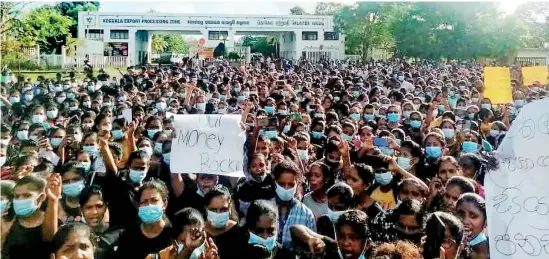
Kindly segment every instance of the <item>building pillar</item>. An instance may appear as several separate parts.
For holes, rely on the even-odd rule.
[[[151,64],[152,58],[152,38],[153,34],[148,31],[146,31],[147,35],[147,61],[146,59],[147,64]]]
[[[138,64],[138,51],[136,41],[136,36],[137,30],[135,29],[129,29],[128,32],[128,55],[127,64],[129,64],[129,66],[133,66]]]

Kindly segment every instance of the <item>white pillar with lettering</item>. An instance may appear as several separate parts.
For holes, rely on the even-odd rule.
[[[147,61],[146,59],[147,64],[150,64],[152,60],[152,38],[153,34],[149,31],[146,31],[147,35]]]
[[[129,29],[128,32],[128,52],[129,52],[127,64],[129,64],[129,66],[133,66],[138,64],[138,51],[139,51],[136,46],[136,34],[137,30],[135,29]]]

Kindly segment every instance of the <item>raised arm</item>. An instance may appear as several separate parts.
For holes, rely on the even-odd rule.
[[[47,206],[42,224],[43,238],[45,241],[50,242],[53,238],[58,229],[59,200],[61,197],[62,185],[62,181],[61,177],[58,173],[54,173],[48,178],[47,189],[46,187]]]

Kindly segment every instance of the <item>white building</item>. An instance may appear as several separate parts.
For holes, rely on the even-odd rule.
[[[201,35],[204,40],[204,47],[214,48],[223,41],[227,47],[235,47],[234,36],[247,35],[279,35],[280,41],[279,53],[281,57],[292,59],[304,57],[308,59],[317,59],[321,57],[328,57],[332,59],[344,59],[344,36],[334,31],[334,21],[332,16],[289,15],[281,16],[229,15],[176,14],[158,13],[147,13],[143,14],[127,13],[80,12],[78,19],[78,37],[85,40],[84,47],[80,47],[77,52],[82,55],[129,56],[128,65],[135,65],[150,61],[152,36],[156,33],[166,34]]]

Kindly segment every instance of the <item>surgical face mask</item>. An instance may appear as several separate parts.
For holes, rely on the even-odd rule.
[[[503,134],[503,131],[501,134],[499,130],[492,130],[491,128],[490,132],[490,136],[494,137],[498,137],[496,136]]]
[[[2,156],[4,157],[0,157],[0,166],[3,166],[5,163],[7,159],[6,156]]]
[[[315,139],[319,139],[322,138],[323,134],[322,132],[314,131],[311,132],[311,137]]]
[[[114,139],[117,140],[122,139],[124,137],[124,133],[123,131],[119,129],[120,130],[113,130],[111,133]]]
[[[341,211],[334,211],[329,208],[328,207],[328,211],[327,215],[332,222],[335,223],[336,223],[340,216],[346,212],[347,212],[347,210]]]
[[[415,129],[419,129],[421,127],[422,123],[420,120],[411,120],[410,122],[410,126]]]
[[[400,117],[398,113],[388,113],[387,115],[387,119],[389,123],[397,123],[400,119]]]
[[[16,215],[22,217],[27,217],[31,215],[36,211],[37,207],[35,203],[35,199],[31,198],[27,198],[29,199],[13,199],[12,204]]]
[[[29,134],[28,130],[25,130],[21,131],[17,131],[16,135],[19,140],[28,140],[28,132]]]
[[[462,144],[462,151],[466,153],[470,153],[477,152],[479,149],[478,144],[474,142],[468,141],[464,141]]]
[[[157,133],[161,131],[162,130],[152,129],[148,129],[147,132],[147,136],[151,139],[153,139],[156,134]]]
[[[471,98],[471,101],[474,103],[478,103],[479,99],[480,98]]]
[[[143,206],[139,207],[138,214],[139,217],[143,223],[149,224],[153,224],[161,220],[161,219],[163,215],[163,209],[160,205],[150,204],[152,205]]]
[[[43,115],[39,115],[35,114],[36,115],[32,115],[32,119],[31,119],[33,123],[42,123],[44,121],[44,117]]]
[[[283,201],[290,201],[294,196],[296,192],[296,186],[292,187],[294,188],[286,189],[276,183],[276,187],[275,191],[279,199]]]
[[[158,143],[158,142],[154,144],[154,153],[157,154],[162,154],[162,145],[164,144],[160,143]]]
[[[278,132],[275,130],[270,130],[266,131],[263,131],[262,135],[269,139],[272,139],[278,137]]]
[[[286,134],[290,131],[291,127],[288,123],[287,125],[285,125],[283,129],[283,133]]]
[[[342,133],[341,136],[344,141],[351,142],[353,140],[353,136],[348,135],[344,133]]]
[[[205,111],[206,103],[197,103],[196,106],[197,110],[201,111]]]
[[[139,183],[143,181],[146,176],[146,171],[143,171],[131,169],[129,171],[129,176],[130,180],[134,183]]]
[[[268,114],[273,114],[274,112],[274,107],[272,106],[265,106],[264,109]]]
[[[384,172],[386,173],[376,173],[375,175],[376,183],[378,183],[383,186],[388,185],[393,179],[393,173],[389,172]]]
[[[207,211],[207,219],[211,224],[214,228],[221,228],[225,227],[229,219],[230,215],[228,211],[226,212],[219,213],[208,210]]]
[[[0,200],[0,214],[4,213],[8,207],[9,201],[8,199],[3,199],[5,200]]]
[[[59,147],[63,140],[63,138],[50,138],[50,143],[53,147],[57,148],[55,147]]]
[[[25,101],[29,102],[33,100],[33,95],[31,94],[26,94],[24,97]]]
[[[15,104],[15,103],[19,103],[20,102],[20,98],[18,97],[10,97],[9,99],[10,103]]]
[[[164,102],[159,102],[158,104],[157,102],[155,106],[158,111],[164,111],[167,107],[166,103]]]
[[[148,146],[145,146],[141,147],[138,149],[146,153],[149,157],[152,156],[153,152],[153,148],[152,148]]]
[[[360,121],[361,117],[360,114],[356,113],[352,113],[354,114],[351,114],[348,116],[356,121]]]
[[[412,111],[403,111],[403,116],[405,119],[409,119],[411,115]]]
[[[249,232],[250,238],[249,236],[248,244],[260,244],[266,246],[269,251],[272,251],[274,248],[276,244],[276,236],[272,236],[266,239],[263,238],[251,232]]]
[[[481,104],[481,107],[484,109],[491,109],[492,107],[492,105],[488,103],[489,104]]]
[[[307,161],[308,159],[308,151],[307,149],[303,150],[301,149],[297,149],[297,152],[301,160],[303,160]]]
[[[58,97],[56,98],[57,102],[57,103],[61,104],[62,103],[65,101],[66,97]]]
[[[75,94],[73,93],[67,93],[67,98],[71,99],[75,98]]]
[[[101,131],[102,130],[111,131],[112,129],[112,124],[108,124],[106,125],[100,126]]]
[[[405,157],[399,156],[401,157],[397,157],[397,164],[402,168],[406,170],[408,170],[412,167],[411,163],[411,159]]]
[[[441,147],[433,146],[428,146],[430,147],[426,147],[425,149],[427,156],[427,157],[432,158],[439,158],[442,154],[442,149]]]
[[[47,111],[46,114],[48,118],[49,119],[53,119],[57,117],[58,115],[58,111],[56,110],[49,110],[51,111]]]
[[[371,121],[375,119],[375,115],[373,114],[364,114],[363,116],[366,121]]]
[[[317,118],[319,118],[324,119],[325,117],[326,116],[322,113],[315,113],[314,117]]]
[[[283,110],[279,109],[278,112],[278,114],[283,115],[287,115],[288,113],[288,111],[287,110]]]
[[[83,101],[82,106],[86,108],[90,108],[91,106],[91,102],[89,101],[85,101],[87,102],[84,102]]]
[[[390,156],[394,155],[394,151],[395,152],[393,149],[386,147],[379,147],[380,151],[385,154]]]
[[[445,139],[453,139],[455,136],[455,130],[453,129],[443,128],[442,131],[444,134]]]
[[[87,153],[91,156],[97,155],[98,154],[98,150],[97,146],[93,145],[94,146],[83,146],[83,151]]]
[[[75,197],[79,196],[81,192],[84,188],[85,187],[83,179],[79,181],[74,183],[68,184],[63,184],[62,186],[62,190],[65,195],[69,197]]]
[[[242,95],[241,95],[237,97],[237,100],[240,101],[244,101],[246,98],[246,96]]]
[[[525,102],[525,100],[516,100],[515,99],[514,104],[517,108],[520,108],[524,106]]]

